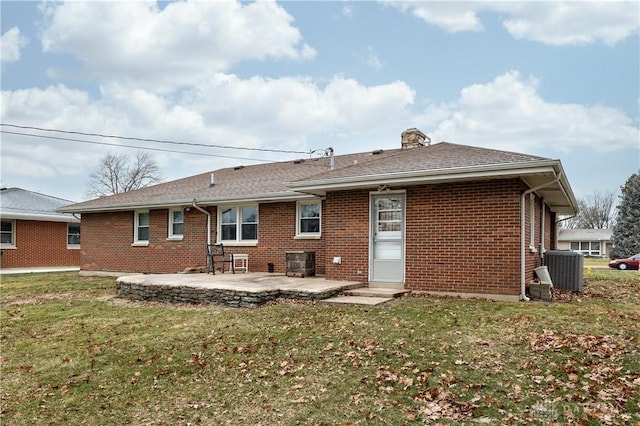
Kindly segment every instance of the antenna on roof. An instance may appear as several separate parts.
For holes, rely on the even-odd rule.
[[[328,147],[325,151],[325,156],[328,156],[329,158],[329,170],[333,170],[335,167],[334,151],[332,147]]]

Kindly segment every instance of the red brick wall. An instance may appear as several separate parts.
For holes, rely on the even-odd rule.
[[[545,247],[549,250],[549,249],[556,250],[557,248],[557,227],[556,223],[557,217],[556,213],[554,213],[547,209],[549,216],[549,245]]]
[[[495,180],[491,181],[412,187],[407,189],[406,236],[406,287],[417,290],[512,295],[519,294],[520,246],[520,182],[516,180]]]
[[[518,295],[520,290],[520,195],[526,188],[518,179],[449,184],[427,185],[406,188],[406,262],[405,287],[414,290],[513,295]],[[285,252],[291,250],[316,250],[316,271],[330,279],[367,282],[369,273],[369,190],[329,192],[322,208],[322,240],[295,239],[296,202],[261,204],[259,208],[258,246],[227,246],[228,251],[248,254],[250,272],[267,272],[268,263],[274,263],[276,273],[285,273]],[[185,212],[184,241],[167,241],[168,211],[164,209],[150,211],[150,241],[148,247],[133,247],[133,211],[83,215],[82,268],[86,270],[103,270],[165,273],[178,272],[188,267],[203,266],[205,262],[204,247],[206,240],[206,216],[195,209]],[[539,265],[539,253],[529,253],[529,196],[525,200],[526,280],[533,278],[533,269]],[[554,215],[546,209],[545,246],[550,249],[556,247],[551,235]],[[540,244],[541,200],[535,197],[535,246]],[[216,241],[216,208],[211,208],[212,241]],[[333,265],[333,256],[342,256],[342,265]]]
[[[326,200],[326,207],[324,211],[324,223],[323,234],[326,252],[325,269],[327,278],[338,280],[349,280],[365,282],[368,280],[369,224],[369,190],[334,192],[327,193]],[[332,263],[333,257],[341,257],[342,263],[337,266]]]
[[[275,273],[286,273],[286,251],[308,250],[316,252],[316,274],[324,274],[325,255],[322,240],[318,239],[295,239],[296,225],[296,202],[284,202],[280,203],[259,204],[258,246],[252,247],[226,246],[228,252],[249,254],[249,271],[254,272],[268,272],[268,263],[273,263]],[[324,234],[326,213],[323,202],[321,228]],[[212,241],[216,240],[215,212],[212,223],[213,232]]]
[[[532,218],[531,217],[531,196],[526,194],[525,199],[525,263],[526,267],[525,278],[526,282],[528,282],[535,278],[534,269],[535,268],[541,265],[539,251],[540,247],[541,211],[541,201],[538,197],[534,195],[533,205],[534,203],[534,238],[532,242],[531,235],[530,226]],[[535,252],[530,251],[530,247],[536,248]],[[526,190],[523,186],[522,191]]]
[[[134,211],[103,213],[86,213],[82,215],[82,269],[96,271],[115,271],[157,273],[176,273],[186,268],[205,264],[206,224],[206,215],[194,209],[190,209],[184,216],[184,239],[180,241],[167,241],[168,233],[168,210],[150,210],[149,246],[133,246]]]
[[[405,287],[413,290],[513,295],[518,295],[520,290],[520,195],[524,188],[518,179],[406,187],[406,232],[405,239],[406,255]],[[324,235],[326,246],[326,276],[331,279],[366,281],[368,276],[369,228],[369,191],[361,191],[327,193]],[[526,253],[527,277],[532,276],[534,267],[538,266],[537,254]],[[536,215],[536,237],[539,244],[540,228],[540,210]],[[529,243],[529,210],[525,210],[527,247]],[[333,256],[342,256],[342,264],[334,266],[331,262]]]
[[[16,249],[3,249],[1,268],[49,267],[60,266],[80,266],[80,249],[67,249],[67,223],[29,220],[15,220],[15,241]]]
[[[206,215],[192,208],[184,214],[184,237],[182,241],[167,241],[168,229],[168,209],[150,210],[149,246],[144,247],[132,246],[134,217],[133,211],[121,212],[82,214],[82,270],[115,271],[157,273],[177,273],[189,267],[205,266],[206,222]],[[274,263],[275,272],[285,273],[285,252],[291,250],[316,250],[316,273],[324,274],[324,252],[321,240],[295,239],[296,219],[296,202],[285,202],[259,205],[258,246],[239,246],[227,245],[226,250],[232,253],[243,253],[249,255],[249,270],[253,272],[267,272],[269,263]],[[216,241],[217,211],[213,206],[211,212],[212,243]]]

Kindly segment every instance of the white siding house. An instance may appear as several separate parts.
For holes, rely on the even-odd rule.
[[[558,250],[570,250],[579,252],[586,256],[606,258],[610,252],[611,246],[611,241],[612,229],[560,229],[558,233]]]

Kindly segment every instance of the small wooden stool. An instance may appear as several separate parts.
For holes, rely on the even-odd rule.
[[[248,254],[235,254],[235,252],[233,256],[234,266],[235,270],[244,270],[244,273],[248,273]]]

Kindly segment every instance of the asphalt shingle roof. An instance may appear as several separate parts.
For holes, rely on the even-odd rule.
[[[548,160],[547,158],[511,152],[476,147],[443,142],[431,145],[404,150],[395,150],[387,156],[381,157],[369,162],[356,164],[326,172],[321,175],[311,177],[307,180],[327,179],[388,174],[404,172],[441,170],[476,166],[522,163],[544,160]]]
[[[327,157],[311,159],[226,168],[152,186],[134,191],[96,199],[69,206],[63,210],[77,212],[106,210],[131,207],[183,205],[191,203],[194,199],[200,204],[213,204],[227,201],[280,199],[302,195],[287,186],[290,182],[299,182],[346,177],[353,177],[410,172],[428,171],[480,166],[534,162],[547,159],[542,157],[442,142],[432,145],[405,150],[401,149],[384,150],[334,156],[334,170],[329,170],[329,161]],[[210,186],[210,174],[214,173],[215,185]]]
[[[54,218],[75,220],[70,215],[57,212],[56,210],[63,206],[70,204],[72,201],[59,198],[19,188],[2,188],[0,191],[0,215],[7,218],[27,216],[31,216],[35,219],[39,217],[44,220]]]
[[[104,197],[68,206],[71,211],[96,211],[101,208],[108,209],[131,207],[189,204],[194,200],[203,204],[244,199],[267,199],[301,195],[287,187],[287,183],[293,181],[320,174],[329,169],[329,157],[310,159],[225,168],[151,186],[134,191]],[[382,157],[387,157],[400,150],[391,150],[375,154],[369,152],[343,155],[334,157],[336,168],[346,167],[354,163],[363,164]],[[215,185],[210,186],[210,173],[214,174]]]
[[[612,233],[612,229],[560,229],[558,233],[558,241],[600,241],[611,240]]]

